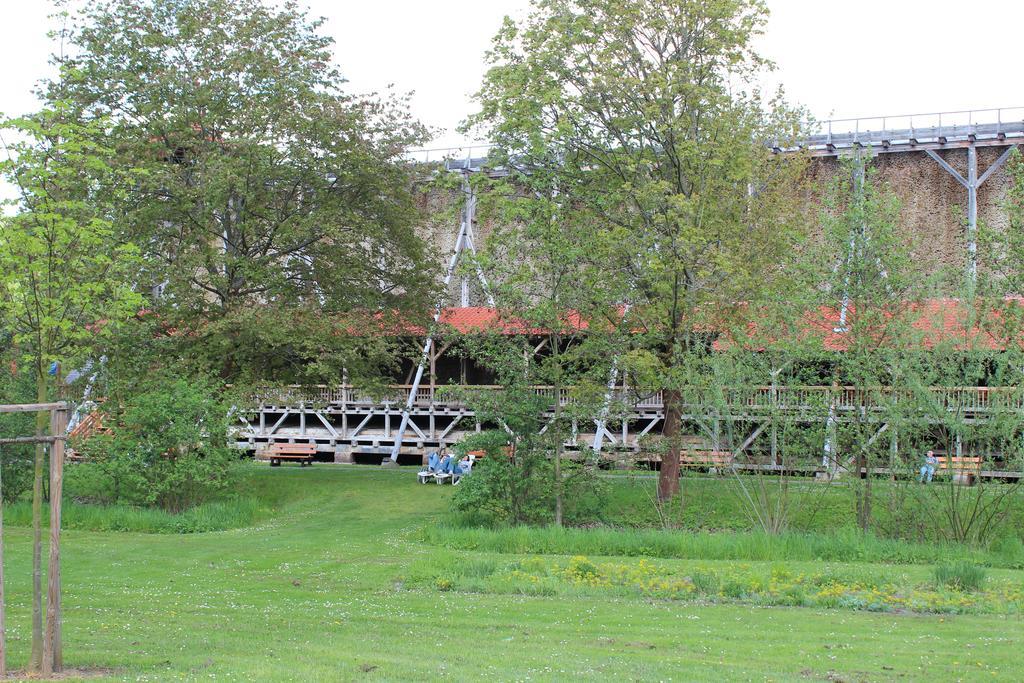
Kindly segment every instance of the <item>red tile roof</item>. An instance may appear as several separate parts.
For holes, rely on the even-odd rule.
[[[1000,306],[977,308],[974,323],[968,328],[970,312],[961,300],[952,298],[939,298],[905,305],[885,315],[873,316],[875,321],[868,333],[874,335],[880,344],[885,345],[886,326],[884,322],[899,317],[909,322],[911,329],[917,333],[915,343],[921,348],[931,349],[944,342],[959,350],[970,349],[997,350],[1007,347],[1007,340],[997,336],[1002,329]],[[849,347],[850,339],[849,332],[840,327],[841,309],[837,306],[820,306],[801,317],[792,333],[801,341],[808,342],[828,351],[842,351]],[[760,351],[773,340],[759,330],[759,321],[755,318],[747,322],[747,344]],[[857,312],[852,305],[847,310],[846,327],[853,327]],[[733,342],[726,337],[715,342],[715,347],[721,351]],[[1022,303],[1022,299],[1010,298],[996,303],[1016,306]],[[906,340],[906,336],[901,335],[898,340]]]
[[[932,348],[941,343],[952,343],[957,348],[978,348],[992,350],[1005,348],[1005,341],[997,338],[1000,315],[998,308],[977,313],[979,320],[968,330],[966,323],[969,315],[966,306],[958,299],[944,298],[909,304],[901,310],[888,316],[890,320],[899,313],[909,317],[911,327],[919,333],[917,341],[923,348]],[[547,330],[490,307],[449,307],[442,310],[440,320],[442,327],[464,334],[489,332],[510,335],[543,335]],[[849,334],[839,329],[840,311],[839,306],[821,306],[805,314],[796,324],[793,332],[798,338],[824,350],[840,352],[849,346]],[[771,341],[761,330],[760,320],[753,318],[746,325],[749,345],[761,349]],[[589,330],[590,324],[578,314],[572,313],[566,321],[569,328],[578,331]],[[395,334],[425,335],[426,328],[420,325],[409,324]],[[851,325],[857,314],[855,307],[849,306],[847,313],[847,324]],[[726,336],[715,342],[716,349],[722,350],[731,343]],[[1024,302],[1020,299],[1006,299],[1003,303],[1018,305]],[[878,333],[884,334],[884,325],[877,325]]]

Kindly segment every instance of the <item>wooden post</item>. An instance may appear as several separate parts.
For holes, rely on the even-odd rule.
[[[436,388],[436,361],[444,349],[440,350],[435,353],[436,346],[431,351],[429,365],[429,387],[431,407],[432,409]]]
[[[64,450],[64,440],[68,419],[68,406],[65,402],[41,403],[31,404],[10,404],[0,405],[0,413],[51,411],[50,429],[52,435],[46,436],[39,434],[33,437],[17,437],[0,439],[0,443],[51,443],[51,543],[49,581],[48,636],[52,633],[52,637],[44,639],[41,667],[46,674],[62,669],[59,552],[60,508]],[[0,506],[0,678],[6,677],[5,601],[3,580],[2,506]],[[54,478],[54,466],[57,470]]]
[[[50,458],[50,539],[46,619],[45,634],[43,648],[43,674],[59,673],[62,668],[61,617],[61,596],[60,545],[63,471],[65,443],[61,438],[66,432],[68,417],[66,408],[51,412],[51,435],[56,438],[51,447]]]
[[[891,433],[890,442],[890,479],[895,480],[896,476],[898,452],[898,432],[896,428],[893,428]]]
[[[3,552],[3,529],[2,506],[2,478],[0,478],[0,678],[6,678],[7,673],[6,664],[6,641],[5,618],[5,602],[4,589],[3,566],[4,555]]]

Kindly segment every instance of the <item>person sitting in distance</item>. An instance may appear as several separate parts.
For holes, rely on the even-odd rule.
[[[925,461],[920,470],[919,483],[925,483],[925,479],[929,484],[932,481],[937,461],[932,450],[928,450],[926,454]]]
[[[440,471],[440,457],[436,451],[428,453],[427,473],[436,473]]]
[[[448,453],[446,448],[442,448],[437,470],[438,473],[451,473],[452,463],[452,458]]]

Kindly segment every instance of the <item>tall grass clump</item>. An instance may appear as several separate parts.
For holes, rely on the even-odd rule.
[[[932,564],[954,560],[1001,567],[1019,567],[1024,561],[1019,549],[1003,546],[996,552],[957,544],[919,543],[880,538],[851,529],[840,530],[832,534],[790,532],[774,535],[761,532],[729,532],[707,533],[640,529],[536,527],[479,528],[441,525],[424,529],[424,540],[432,544],[456,550],[473,550],[506,554],[584,555],[603,556],[640,556],[664,558],[757,561],[828,561],[897,564]]]
[[[934,571],[935,584],[940,587],[945,587],[968,592],[978,591],[983,587],[987,574],[984,568],[966,561],[958,561],[950,563],[944,563],[937,566]]]
[[[207,503],[190,508],[182,513],[174,514],[160,509],[123,505],[94,505],[65,502],[62,511],[62,528],[76,530],[128,532],[164,534],[198,533],[240,528],[252,525],[259,517],[260,507],[255,499],[248,498],[237,498]],[[4,508],[4,523],[13,526],[29,526],[31,522],[31,504],[25,500]]]

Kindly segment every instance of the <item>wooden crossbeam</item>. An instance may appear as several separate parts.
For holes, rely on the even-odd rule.
[[[927,149],[924,151],[965,188],[969,187],[969,182],[956,170],[933,150]]]
[[[285,410],[280,417],[274,424],[267,433],[269,435],[273,434],[276,430],[284,421],[290,413],[290,410]]]
[[[53,443],[59,441],[64,441],[68,438],[65,436],[25,436],[23,437],[10,437],[0,438],[0,445],[4,445],[28,443]]]
[[[422,440],[427,438],[423,431],[418,427],[414,421],[410,419],[407,423],[407,426],[413,430]]]
[[[1000,156],[979,178],[977,182],[977,186],[984,184],[987,179],[1006,162],[1017,147],[1017,145],[1010,145]]]
[[[442,431],[438,438],[443,440],[453,429],[461,420],[465,413],[464,411],[460,411],[455,417],[451,423]]]
[[[351,439],[357,436],[369,421],[373,415],[372,411],[371,413],[368,413],[355,429],[348,435]]]
[[[314,411],[314,415],[319,419],[326,429],[330,432],[332,436],[337,437],[338,433],[335,428],[334,428],[320,411]]]
[[[661,419],[660,417],[656,417],[651,419],[651,420],[643,429],[637,436],[638,439],[643,436],[649,433],[653,428]]]
[[[61,410],[69,410],[69,405],[65,402],[52,402],[50,403],[22,404],[8,404],[0,405],[0,414],[6,413],[33,412]]]
[[[740,446],[732,452],[732,457],[733,459],[741,453],[745,449],[750,446],[757,437],[769,426],[770,422],[764,422],[754,430]]]

